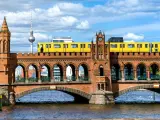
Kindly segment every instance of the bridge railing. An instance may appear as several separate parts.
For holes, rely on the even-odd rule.
[[[147,77],[145,76],[138,76],[138,80],[147,80]]]
[[[90,81],[89,77],[85,76],[81,77],[83,76],[79,76],[77,80],[76,77],[77,76],[70,76],[69,78],[68,76],[66,80],[63,79],[63,77],[54,77],[52,81],[50,77],[41,77],[40,81],[43,83],[44,82],[48,82],[46,83],[51,82],[56,82],[54,83],[59,82],[89,82]],[[15,83],[25,83],[27,80],[29,84],[30,83],[34,83],[38,82],[38,78],[35,78],[31,77],[27,79],[23,78],[20,78],[15,81]]]
[[[67,76],[67,81],[76,81],[76,76]]]
[[[151,75],[150,79],[153,80],[160,80],[160,75]]]
[[[134,80],[134,76],[132,75],[126,75],[125,78],[125,80]]]
[[[51,80],[51,78],[49,77],[41,77],[41,82],[50,82]]]
[[[25,78],[19,78],[15,80],[16,83],[21,82],[25,82]]]
[[[78,79],[80,81],[89,81],[89,77],[87,76],[79,76]]]
[[[32,78],[28,78],[28,82],[30,83],[31,82],[38,82],[38,78],[34,78],[30,77]]]

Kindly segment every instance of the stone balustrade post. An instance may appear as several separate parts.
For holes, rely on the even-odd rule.
[[[25,83],[28,83],[28,71],[25,71]]]
[[[67,80],[66,74],[66,70],[64,70],[63,73],[63,81],[66,82]]]
[[[53,72],[51,68],[50,73],[50,78],[51,82],[54,82],[54,70]]]
[[[138,81],[137,76],[137,72],[138,71],[134,70],[134,80],[137,81]]]
[[[39,70],[38,73],[38,83],[39,83],[43,82],[41,80],[41,70]]]
[[[121,70],[122,79],[121,77],[122,81],[125,81],[124,74],[124,70]]]
[[[150,81],[151,80],[150,77],[150,72],[151,71],[147,70],[147,80]]]
[[[76,75],[76,81],[79,81],[79,70],[77,68],[75,72],[76,72],[75,75],[76,73],[75,77]]]

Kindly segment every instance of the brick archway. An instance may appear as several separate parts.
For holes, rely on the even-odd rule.
[[[45,90],[56,90],[65,92],[72,95],[73,94],[78,95],[88,100],[90,100],[91,96],[91,95],[87,93],[80,90],[74,89],[73,88],[61,87],[57,86],[59,87],[56,87],[56,89],[52,89],[49,87],[42,87],[36,88],[29,90],[23,92],[15,95],[16,98],[19,98],[29,94],[32,93]]]
[[[115,93],[114,94],[114,98],[115,98],[122,95],[123,94],[127,93],[128,92],[135,91],[139,89],[143,89],[154,88],[153,85],[154,84],[150,84],[146,85],[140,85],[132,87],[130,87],[126,89],[119,91]]]

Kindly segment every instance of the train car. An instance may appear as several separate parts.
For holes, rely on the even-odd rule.
[[[39,42],[38,45],[38,52],[90,52],[91,44],[91,42],[73,42],[69,43],[63,42]],[[153,43],[145,42],[110,42],[110,52],[160,52],[160,42],[151,42]],[[106,47],[108,46],[108,42],[106,42]]]
[[[38,45],[38,52],[90,52],[91,42],[73,42],[69,43],[63,42],[39,42]]]

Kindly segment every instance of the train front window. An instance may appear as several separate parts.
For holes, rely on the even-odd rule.
[[[88,44],[88,48],[91,48],[91,44]]]

